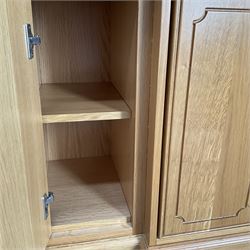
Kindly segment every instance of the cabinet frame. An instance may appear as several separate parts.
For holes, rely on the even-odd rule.
[[[144,230],[149,246],[156,245],[158,226],[158,218],[160,183],[161,168],[162,148],[163,131],[164,111],[165,103],[166,81],[169,37],[170,25],[171,1],[156,1],[154,4],[154,14],[153,37],[151,65],[151,77],[150,100],[149,114],[148,137],[147,166],[146,193],[145,210],[145,223]]]

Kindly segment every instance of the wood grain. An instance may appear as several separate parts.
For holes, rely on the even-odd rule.
[[[51,207],[52,229],[54,231],[63,231],[70,228],[79,228],[84,226],[83,224],[88,222],[97,224],[98,220],[102,224],[110,221],[120,223],[125,223],[130,221],[130,214],[125,201],[117,175],[110,157],[91,157],[93,158],[70,159],[66,160],[52,161],[48,162],[48,170],[49,186],[50,190],[54,192],[55,198],[55,202]]]
[[[167,86],[165,102],[165,109],[163,139],[162,151],[163,151],[161,163],[166,162],[169,156],[169,152],[165,149],[169,146],[171,135],[171,120],[173,107],[173,103],[169,100],[173,100],[174,90],[174,85],[170,84],[173,80],[175,76],[176,69],[175,67],[175,63],[177,59],[177,55],[178,45],[174,40],[179,38],[178,28],[180,20],[181,1],[177,1],[171,4],[170,33],[169,43],[169,47],[167,71],[167,75],[166,82]],[[165,214],[166,198],[166,190],[167,189],[163,188],[166,184],[168,176],[167,172],[167,168],[162,167],[161,174],[160,200],[159,205],[159,218],[164,218]],[[164,221],[160,219],[158,223],[158,236],[161,236],[163,234],[164,226]]]
[[[110,52],[109,31],[109,2],[96,2],[92,1],[84,2],[60,2],[54,1],[52,2],[33,2],[34,29],[42,38],[42,43],[39,47],[38,56],[38,63],[40,79],[40,83],[63,83],[104,82],[110,80],[109,74],[110,70],[109,59]]]
[[[110,155],[110,123],[107,121],[92,121],[90,122],[63,123],[53,124],[48,124],[44,125],[45,141],[47,160],[54,160],[76,158],[89,157],[102,156],[106,156]]]
[[[54,87],[57,82],[63,86],[67,84],[80,83],[84,89],[92,84],[94,89],[96,82],[103,82],[111,81],[130,109],[121,101],[117,113],[113,113],[113,104],[102,103],[98,102],[90,103],[90,99],[96,99],[96,95],[88,97],[86,114],[76,115],[65,118],[64,114],[60,117],[45,117],[46,122],[57,121],[63,122],[68,121],[102,120],[132,117],[128,120],[111,122],[111,134],[109,143],[108,123],[99,126],[95,123],[88,124],[82,123],[49,125],[45,126],[46,149],[48,160],[106,155],[110,152],[115,164],[123,188],[124,194],[133,217],[134,230],[138,232],[142,230],[144,193],[144,184],[146,153],[148,105],[149,74],[151,47],[151,28],[146,25],[152,25],[151,14],[142,13],[145,5],[153,6],[151,3],[140,3],[139,7],[137,2],[97,2],[59,3],[53,2],[42,3],[35,2],[33,6],[36,32],[42,36],[44,42],[39,49],[40,83],[47,83]],[[56,112],[65,113],[65,102],[55,106],[54,99],[48,109],[60,107]],[[96,108],[106,112],[91,114],[87,111]],[[105,88],[101,85],[98,92],[104,94]],[[79,99],[74,98],[75,104],[79,107]],[[140,41],[136,40],[140,28]],[[67,105],[71,112],[73,107]],[[141,14],[138,18],[138,7]],[[46,85],[42,84],[41,91]],[[137,52],[137,44],[140,48]],[[122,107],[122,115],[119,108]],[[151,12],[152,7],[147,7],[151,11]]]
[[[173,111],[171,119],[171,128],[170,141],[166,141],[165,154],[169,155],[164,161],[165,176],[172,176],[165,181],[166,195],[166,204],[175,204],[171,206],[165,205],[164,229],[163,235],[167,235],[188,232],[242,225],[249,223],[250,211],[247,207],[250,178],[249,159],[249,105],[248,65],[250,65],[249,56],[244,49],[249,47],[247,27],[250,19],[249,4],[243,1],[219,1],[204,2],[192,5],[190,0],[182,4],[182,12],[180,28],[180,38],[178,42],[178,51],[173,80],[170,84],[174,86],[173,105]]]
[[[238,244],[226,245],[228,246],[212,247],[206,249],[217,250],[248,250],[250,248],[250,244],[249,242],[247,243]]]
[[[240,225],[236,227],[228,227],[212,229],[209,230],[197,231],[193,233],[187,233],[171,235],[165,236],[157,239],[156,243],[159,245],[164,244],[171,244],[180,243],[184,244],[188,241],[197,241],[202,240],[202,241],[219,237],[224,237],[224,238],[229,236],[236,235],[235,236],[243,234],[249,234],[250,229],[250,225]]]
[[[83,83],[74,84],[43,84],[40,89],[42,109],[43,123],[73,122],[78,121],[108,120],[125,119],[130,118],[130,110],[119,94],[112,85],[111,83]]]
[[[248,250],[250,245],[250,240],[248,235],[233,236],[225,238],[221,238],[209,240],[197,242],[188,242],[180,244],[175,244],[165,245],[153,247],[147,247],[144,236],[142,235],[137,235],[133,236],[125,237],[110,239],[93,241],[91,242],[64,245],[60,246],[51,246],[46,249],[61,250],[65,250],[69,249],[76,250],[80,249],[87,250],[92,250],[119,249],[123,250],[124,249],[128,250],[139,249],[146,250],[144,249],[157,250],[196,250],[200,249],[215,250]]]
[[[105,82],[110,80],[109,74],[110,70],[109,61],[110,34],[109,15],[109,3],[101,2],[71,2],[50,1],[46,2],[33,2],[34,31],[42,37],[42,42],[38,52],[38,63],[39,79],[40,83],[74,83]],[[56,125],[45,126],[45,132],[46,148],[48,160],[54,160],[67,158],[105,155],[109,154],[109,140],[107,134],[108,127],[107,123],[100,122],[100,126],[96,123],[69,124],[63,123]]]
[[[109,224],[100,225],[102,224],[95,225],[93,223],[92,225],[86,226],[83,228],[78,228],[77,230],[73,230],[61,232],[53,232],[49,241],[48,246],[57,246],[65,244],[80,243],[84,242],[87,244],[88,242],[100,240],[105,239],[111,239],[116,237],[131,236],[132,234],[132,225],[129,223],[118,223],[120,224],[114,223],[114,224],[111,223]]]
[[[116,249],[123,250],[144,250],[147,248],[146,247],[143,236],[139,235],[137,236],[122,237],[111,239],[101,240],[79,244],[74,244],[62,246],[54,247],[49,247],[48,250],[68,250],[66,249],[78,250],[82,249],[83,250],[118,250]]]
[[[122,96],[130,108],[132,113],[130,120],[114,121],[112,123],[111,138],[111,155],[118,173],[126,200],[131,213],[133,215],[133,187],[134,183],[133,180],[134,170],[135,124],[135,108],[136,74],[137,29],[137,18],[138,13],[137,9],[138,7],[137,2],[113,2],[111,6],[110,19],[111,28],[110,45],[112,49],[110,54],[111,76],[111,81]]]
[[[136,67],[135,63],[136,55],[136,33],[137,15],[136,3],[130,3],[80,2],[76,3],[36,2],[33,6],[36,32],[40,34],[43,38],[43,43],[39,49],[39,57],[40,79],[40,83],[53,83],[58,82],[62,83],[77,82],[81,83],[94,82],[104,82],[110,80],[111,71],[118,72],[119,76],[125,80],[114,78],[116,82],[114,84],[133,112],[135,99],[135,75]],[[115,122],[113,126],[115,127],[112,138],[116,137],[117,143],[113,143],[113,158],[121,160],[115,160],[116,169],[123,169],[118,172],[121,180],[126,198],[132,212],[134,161],[133,163],[134,145],[134,119],[131,121]],[[55,130],[54,126],[46,126],[46,134],[52,135],[53,139],[47,137],[48,144],[53,145],[58,145],[59,139],[54,139],[53,134]],[[70,155],[65,150],[64,154],[61,149],[69,148],[65,145],[59,143],[60,146],[55,146],[52,158],[57,158],[57,155]],[[73,152],[75,147],[71,147],[71,155],[87,155],[91,151],[85,147],[81,148],[77,146],[75,152]],[[60,125],[65,127],[65,132],[66,140],[62,139],[66,143],[70,140],[70,135],[75,133],[75,129],[67,125]],[[119,8],[121,15],[117,15],[114,8]],[[123,6],[134,6],[127,10],[123,10]],[[125,36],[121,27],[127,30]],[[101,137],[105,137],[106,131],[105,129]],[[133,9],[133,16],[128,12]],[[126,80],[128,76],[134,81]],[[124,148],[128,151],[123,155]],[[94,134],[95,128],[94,129],[89,133]],[[98,143],[92,142],[90,144],[98,145]],[[125,15],[120,11],[124,11],[128,14]],[[115,22],[119,21],[120,27]],[[116,57],[116,61],[110,59]],[[50,149],[46,149],[49,155]],[[59,148],[60,152],[54,152]],[[114,40],[112,36],[119,39]],[[116,7],[111,7],[115,5],[119,5]],[[82,135],[86,132],[80,132]],[[133,41],[129,41],[132,37]],[[93,152],[93,156],[97,153]],[[112,52],[110,48],[112,45]]]
[[[43,145],[42,124],[35,62],[27,60],[23,36],[23,24],[27,22],[32,24],[31,8],[31,4],[29,0],[21,1],[14,0],[8,1],[2,0],[0,6],[0,66],[0,135],[1,144],[0,151],[0,194],[1,200],[0,211],[0,249],[44,249],[48,240],[50,229],[49,220],[45,221],[43,218],[43,213],[41,203],[41,196],[47,191],[46,174],[45,155]]]
[[[241,235],[233,235],[218,237],[210,239],[196,240],[190,238],[190,240],[185,242],[179,243],[175,243],[167,245],[163,245],[150,248],[150,249],[155,250],[184,250],[182,249],[189,250],[229,250],[233,249],[234,250],[249,249],[250,245],[250,239],[249,234],[243,234]]]
[[[153,15],[154,5],[152,1],[138,1],[138,26],[137,45],[136,80],[135,127],[135,138],[134,161],[134,167],[133,210],[133,231],[135,235],[144,232],[145,211],[146,181],[147,151],[148,129],[149,102],[150,76],[151,60],[153,27]]]
[[[150,100],[149,114],[148,143],[148,150],[147,167],[146,194],[147,192],[146,201],[145,232],[149,245],[153,245],[156,244],[158,221],[159,188],[160,182],[161,154],[163,131],[164,103],[165,105],[166,74],[167,61],[168,47],[169,27],[170,15],[170,1],[157,2],[157,0],[154,5],[153,41],[152,48],[151,71]]]

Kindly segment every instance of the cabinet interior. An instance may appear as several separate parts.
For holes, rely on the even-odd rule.
[[[36,52],[40,89],[42,113],[44,126],[45,147],[48,164],[48,182],[49,190],[55,193],[55,200],[51,207],[51,213],[52,231],[59,231],[68,228],[78,228],[91,224],[118,224],[125,223],[131,225],[133,210],[135,117],[137,36],[138,2],[126,2],[62,1],[34,1],[32,4],[34,27],[35,32],[41,36],[42,42]]]

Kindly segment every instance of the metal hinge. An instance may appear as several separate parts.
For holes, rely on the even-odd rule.
[[[45,193],[42,198],[43,207],[44,211],[44,219],[45,221],[48,217],[49,213],[49,205],[54,202],[54,196],[53,192],[48,192],[48,195]]]
[[[24,34],[25,38],[26,52],[28,59],[32,59],[34,56],[34,46],[36,45],[40,45],[41,43],[41,39],[39,35],[37,35],[33,36],[31,29],[31,25],[29,24],[24,24]]]

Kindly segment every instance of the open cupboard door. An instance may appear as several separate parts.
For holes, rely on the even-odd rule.
[[[0,224],[0,249],[45,249],[49,236],[50,226],[49,219],[44,220],[43,208],[41,198],[47,192],[46,167],[43,140],[42,122],[40,106],[40,102],[35,61],[27,59],[25,48],[23,26],[26,22],[32,24],[31,0],[1,0],[0,5],[0,14],[1,18],[0,23],[0,80],[1,84],[0,89],[0,138],[1,142],[0,153],[0,181],[1,185],[0,190],[1,203]]]

